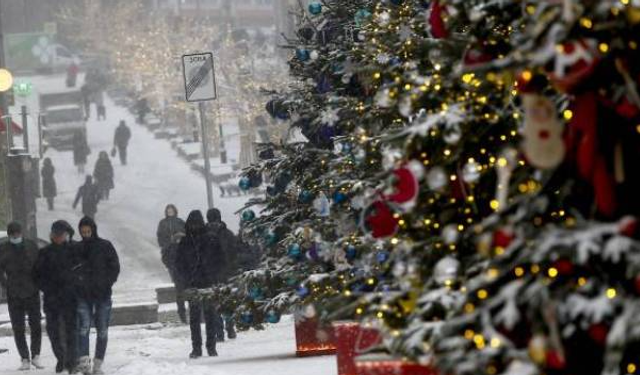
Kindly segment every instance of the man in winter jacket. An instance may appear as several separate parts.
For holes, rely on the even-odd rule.
[[[75,199],[73,205],[74,210],[80,201],[82,201],[82,210],[83,214],[87,217],[94,218],[97,212],[97,208],[100,198],[100,193],[98,188],[93,182],[93,178],[90,176],[86,176],[85,184],[80,187],[78,191]]]
[[[126,124],[124,120],[122,120],[119,125],[116,129],[114,137],[114,148],[117,147],[120,159],[122,165],[127,165],[127,150],[129,142],[131,138],[131,132],[129,128]]]
[[[77,245],[77,253],[79,265],[74,273],[74,284],[78,295],[77,310],[79,326],[78,343],[78,370],[86,375],[91,374],[99,375],[103,374],[102,367],[106,352],[108,340],[108,331],[112,305],[112,287],[118,279],[120,268],[119,260],[116,250],[110,242],[99,237],[96,224],[92,218],[84,217],[79,224],[79,229],[83,241]],[[97,333],[95,355],[92,371],[89,354],[90,338],[90,329],[93,321],[95,325]]]
[[[218,244],[218,239],[210,234],[206,227],[202,213],[198,211],[191,211],[186,223],[186,235],[180,243],[176,263],[179,276],[186,289],[197,289],[210,288],[221,280],[220,276],[225,266],[225,257]],[[217,356],[216,345],[215,320],[217,315],[216,308],[210,301],[195,298],[189,301],[190,328],[193,348],[189,358],[195,359],[202,356],[202,350],[201,315],[204,315],[206,327],[206,348],[209,356]]]
[[[231,277],[236,275],[239,267],[238,260],[239,243],[235,235],[230,231],[222,220],[220,210],[213,208],[208,210],[207,215],[207,228],[211,236],[218,239],[219,251],[222,251],[225,257],[225,267],[219,272],[219,282],[226,282]],[[226,328],[228,339],[236,339],[235,324],[231,316],[234,314],[228,314],[228,318],[223,320],[222,316],[219,311],[216,317],[216,337],[217,341],[221,342],[225,340],[224,329]]]
[[[165,218],[160,221],[157,230],[157,240],[161,250],[162,261],[168,270],[176,291],[176,298],[179,316],[182,322],[186,324],[186,309],[183,294],[184,287],[180,281],[176,268],[176,260],[179,242],[185,235],[185,222],[178,217],[178,211],[175,205],[169,204],[165,209]]]
[[[72,277],[74,270],[78,265],[74,246],[71,241],[70,225],[64,221],[57,221],[52,224],[50,239],[52,243],[41,250],[33,270],[33,277],[39,288],[44,294],[44,309],[46,317],[46,326],[48,335],[51,342],[53,352],[57,360],[56,373],[60,373],[66,368],[71,375],[76,368],[76,342],[77,336],[76,321],[77,317],[76,312],[77,304]]]
[[[40,355],[42,334],[41,329],[41,305],[39,291],[32,277],[32,270],[38,258],[38,248],[36,243],[23,238],[21,224],[13,222],[8,225],[7,232],[10,240],[0,246],[0,283],[7,289],[7,299],[10,317],[16,345],[22,360],[21,370],[29,370],[32,365],[39,369],[43,368],[40,364]],[[31,338],[31,344],[30,351],[26,340],[25,331],[25,316],[28,316]]]

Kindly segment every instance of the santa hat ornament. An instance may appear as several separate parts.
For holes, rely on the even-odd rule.
[[[571,92],[589,76],[593,73],[599,60],[597,49],[597,41],[590,39],[582,39],[580,40],[566,42],[556,49],[560,50],[555,55],[554,61],[552,65],[553,69],[550,73],[550,77],[556,87],[563,92]]]
[[[385,195],[385,199],[398,205],[398,207],[405,211],[409,211],[415,206],[419,193],[419,182],[424,175],[424,170],[422,164],[419,162],[414,160],[405,164],[392,172],[392,185],[391,192]]]

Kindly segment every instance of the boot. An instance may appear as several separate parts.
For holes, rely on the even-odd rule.
[[[84,375],[91,375],[91,361],[89,357],[88,356],[84,356],[79,358],[78,362],[77,371],[83,374]]]
[[[196,359],[202,357],[202,349],[198,349],[194,348],[192,352],[190,353],[189,358],[192,359]]]
[[[44,369],[44,365],[43,367],[40,362],[40,357],[41,356],[37,355],[32,358],[31,363],[36,369]]]
[[[217,357],[218,355],[217,351],[215,347],[209,347],[208,349],[207,347],[207,352],[210,357]]]
[[[22,359],[21,365],[18,369],[18,371],[29,371],[31,368],[31,364],[29,360],[27,359]]]
[[[93,370],[92,374],[95,375],[104,375],[104,373],[102,369],[103,360],[98,359],[94,359],[93,364]]]
[[[58,361],[55,368],[55,372],[58,373],[62,373],[64,371],[65,367],[63,361]]]
[[[235,330],[236,329],[229,329],[227,333],[227,337],[230,339],[235,339],[237,338],[237,334]]]

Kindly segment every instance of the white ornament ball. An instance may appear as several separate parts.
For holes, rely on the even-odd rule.
[[[434,279],[438,284],[443,285],[450,283],[458,278],[460,266],[460,262],[456,259],[449,256],[444,258],[437,262],[434,268]]]
[[[460,233],[457,228],[458,227],[454,224],[450,224],[446,226],[442,229],[441,235],[443,239],[443,240],[447,245],[451,245],[457,243],[458,239],[459,239]]]
[[[319,54],[318,51],[315,50],[310,53],[310,59],[315,61],[316,60],[319,58]]]
[[[478,162],[473,161],[467,163],[463,166],[462,175],[464,181],[468,183],[473,183],[477,182],[480,178],[481,173],[481,167]]]
[[[427,177],[427,184],[430,189],[435,190],[440,190],[444,188],[447,184],[448,180],[447,175],[442,167],[435,167],[428,172]]]

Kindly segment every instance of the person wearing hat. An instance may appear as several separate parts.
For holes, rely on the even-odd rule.
[[[41,304],[39,291],[32,276],[32,270],[38,258],[38,248],[36,243],[23,237],[22,227],[18,222],[12,222],[7,226],[8,241],[0,246],[0,283],[7,289],[7,301],[12,328],[16,345],[22,360],[20,370],[28,370],[33,366],[38,369],[42,369],[40,362],[40,355],[42,335],[41,322]],[[30,330],[31,346],[27,345],[25,329],[25,316],[28,316]]]
[[[74,372],[77,364],[76,360],[77,331],[76,316],[77,300],[74,290],[73,275],[78,264],[74,246],[72,242],[73,230],[68,222],[61,220],[53,223],[50,236],[51,244],[39,251],[38,259],[33,270],[33,277],[44,296],[44,310],[46,318],[46,328],[51,344],[53,352],[57,360],[56,373],[60,373],[66,369],[70,374]]]

